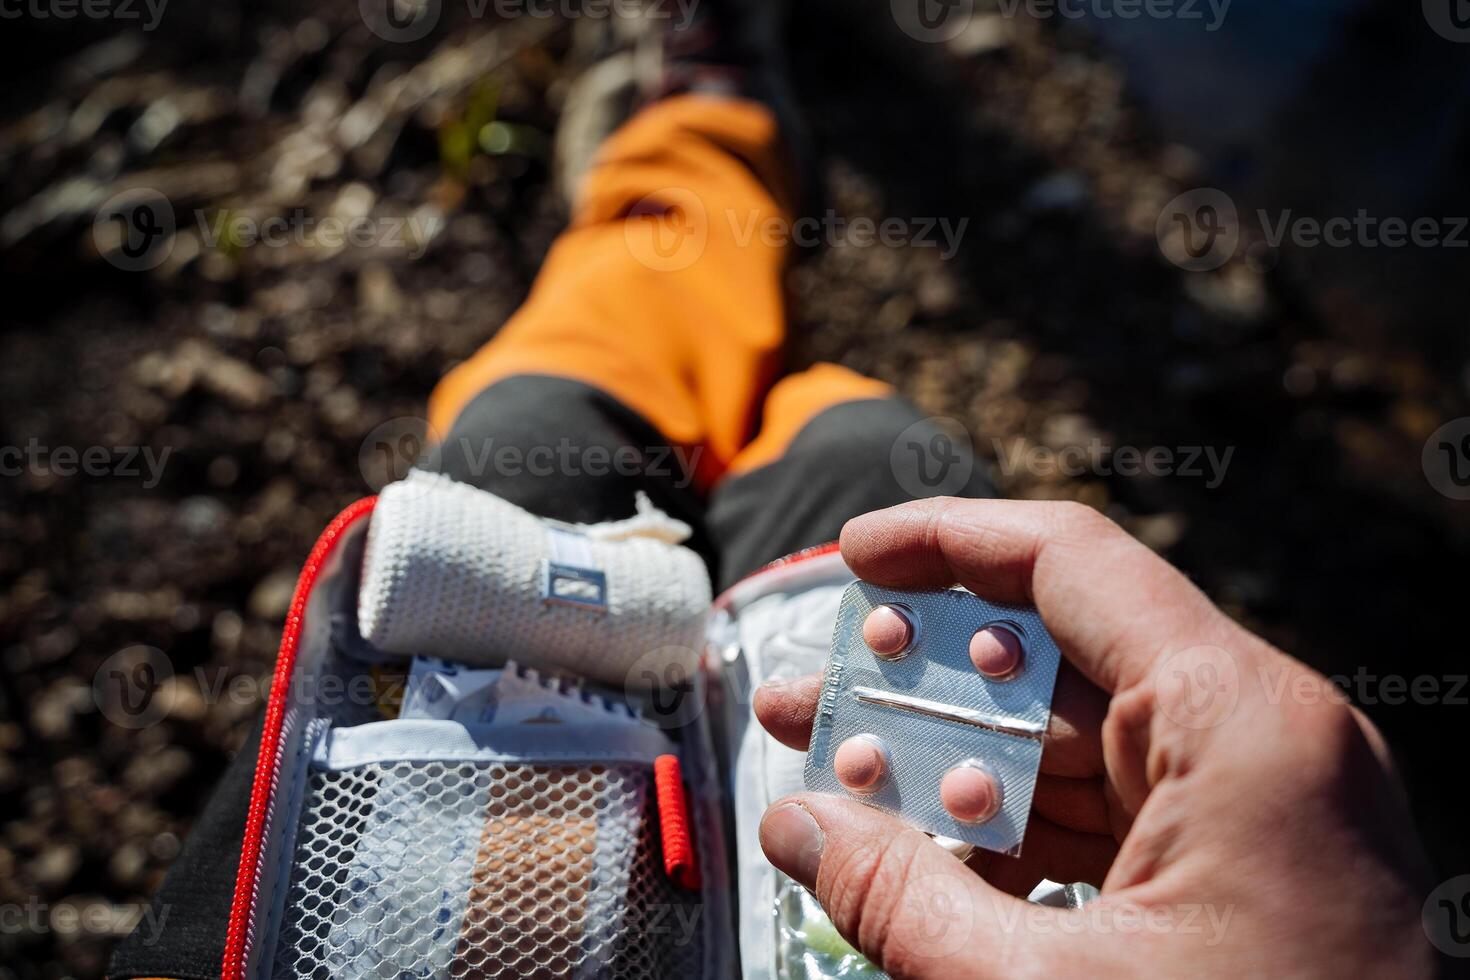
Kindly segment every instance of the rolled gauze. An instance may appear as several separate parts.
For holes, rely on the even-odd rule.
[[[442,476],[413,470],[407,478],[382,490],[368,529],[358,606],[359,632],[376,649],[402,655],[428,655],[478,666],[499,666],[509,659],[531,666],[566,671],[615,686],[651,687],[690,678],[699,658],[710,599],[709,579],[702,559],[678,543],[689,536],[688,526],[661,513],[640,493],[634,518],[600,525],[572,525],[542,519],[492,494]]]

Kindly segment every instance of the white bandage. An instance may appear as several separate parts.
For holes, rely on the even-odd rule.
[[[360,634],[386,653],[431,655],[471,665],[500,666],[509,658],[530,666],[563,670],[616,686],[667,683],[672,671],[690,678],[699,658],[710,597],[709,579],[701,558],[678,543],[689,536],[688,526],[659,512],[640,494],[637,516],[604,525],[570,525],[541,519],[496,496],[444,476],[416,471],[381,492],[368,532],[358,610]]]

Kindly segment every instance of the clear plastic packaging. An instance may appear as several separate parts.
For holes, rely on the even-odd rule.
[[[856,581],[843,592],[803,779],[809,790],[845,795],[894,814],[926,832],[1005,853],[1019,854],[1029,814],[1061,654],[1034,608],[992,604],[964,590],[899,591]],[[837,749],[851,740],[866,740],[882,747],[883,775],[877,783],[858,786],[848,772],[848,786],[838,774]],[[1012,650],[1019,640],[1019,664],[1002,675],[980,669],[995,663],[998,634]]]
[[[822,908],[806,889],[782,874],[776,885],[777,975],[782,980],[865,980],[887,976],[843,939]]]

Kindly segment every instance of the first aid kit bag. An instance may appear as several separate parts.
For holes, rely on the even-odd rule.
[[[855,582],[833,547],[776,562],[713,598],[704,562],[683,544],[691,530],[639,497],[628,520],[579,526],[542,519],[488,492],[417,470],[334,519],[307,558],[289,611],[258,741],[235,763],[200,823],[205,831],[185,849],[159,900],[197,895],[161,944],[123,949],[130,976],[220,975],[226,978],[540,978],[544,980],[875,976],[878,971],[840,937],[810,895],[767,863],[757,839],[760,816],[775,798],[810,787],[888,810],[956,849],[974,845],[1015,853],[1022,843],[1059,654],[1035,611],[990,605],[966,592],[900,593]],[[826,672],[809,755],[776,743],[753,718],[752,691],[765,680]],[[223,958],[195,961],[190,936],[211,935],[222,916]]]

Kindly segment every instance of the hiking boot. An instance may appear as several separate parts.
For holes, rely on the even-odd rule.
[[[589,65],[568,90],[556,136],[555,172],[558,188],[569,202],[602,142],[634,112],[665,97],[691,93],[750,99],[766,105],[775,115],[798,178],[798,211],[814,209],[821,196],[810,133],[798,109],[786,69],[785,28],[789,13],[786,0],[646,0],[635,17],[582,18],[574,26],[573,57]]]

